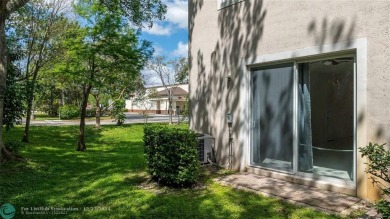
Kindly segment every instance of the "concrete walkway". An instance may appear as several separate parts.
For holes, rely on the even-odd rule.
[[[338,193],[321,190],[316,188],[292,183],[285,181],[247,173],[238,173],[236,174],[229,175],[213,179],[223,185],[231,186],[236,188],[255,192],[267,196],[279,198],[288,202],[333,214],[342,215],[346,216],[347,215],[354,210],[361,209],[367,211],[371,210],[366,206],[366,202],[358,198]],[[370,216],[365,218],[371,218]]]

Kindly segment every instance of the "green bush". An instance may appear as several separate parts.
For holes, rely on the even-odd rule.
[[[89,108],[91,109],[86,109],[86,117],[95,117],[96,115],[96,108]]]
[[[381,200],[379,200],[375,205],[376,209],[381,213],[384,219],[390,219],[390,202],[383,199]]]
[[[360,152],[362,153],[362,157],[367,157],[369,162],[365,164],[367,165],[365,172],[371,174],[372,176],[371,178],[374,184],[376,184],[382,191],[382,196],[387,196],[388,200],[390,199],[390,187],[388,187],[379,180],[380,179],[384,181],[389,185],[390,183],[390,150],[385,149],[385,144],[380,145],[376,143],[374,144],[370,142],[366,147],[359,148]],[[377,202],[375,206],[379,212],[383,214],[383,218],[390,218],[390,202],[384,199]]]
[[[60,105],[59,107],[59,103],[56,102],[51,105],[44,105],[40,107],[39,106],[39,110],[40,110],[48,114],[48,116],[53,117],[54,117],[58,116]]]
[[[123,114],[123,109],[125,106],[125,101],[123,100],[118,100],[114,102],[113,107],[112,118],[113,116],[114,120],[118,126],[122,125],[125,121],[126,117],[124,113]]]
[[[145,126],[144,131],[144,142],[145,150],[148,166],[148,171],[156,181],[169,185],[178,186],[187,186],[196,182],[199,176],[200,170],[200,164],[197,157],[197,138],[195,133],[189,130],[173,128],[169,128],[165,126]]]
[[[73,105],[65,105],[59,108],[60,119],[71,119],[78,118],[80,115],[80,109],[77,107]]]

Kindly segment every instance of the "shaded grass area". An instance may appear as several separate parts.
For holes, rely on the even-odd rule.
[[[0,203],[10,203],[15,206],[16,212],[15,218],[338,218],[334,216],[328,215],[310,209],[298,207],[275,199],[261,196],[256,194],[222,186],[211,181],[213,174],[204,176],[201,183],[196,188],[178,190],[161,187],[150,181],[146,170],[146,161],[143,154],[143,145],[142,141],[143,125],[128,125],[123,127],[105,126],[99,131],[88,126],[86,131],[87,152],[75,152],[78,127],[74,126],[54,127],[31,127],[31,143],[21,148],[21,154],[29,160],[23,163],[8,163],[0,167]],[[49,215],[21,215],[21,207],[29,208],[34,207],[67,207],[78,208],[78,210],[63,212],[56,212],[65,214],[52,215],[53,211],[48,211]],[[19,141],[22,134],[22,127],[17,127],[10,132],[4,138]]]

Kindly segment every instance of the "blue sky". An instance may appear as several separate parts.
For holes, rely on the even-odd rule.
[[[162,0],[167,6],[167,12],[163,21],[155,20],[152,28],[143,28],[140,38],[152,42],[155,51],[154,56],[160,55],[165,56],[169,59],[188,56],[188,0]],[[144,77],[146,86],[150,86],[161,85],[162,83],[158,76],[154,72],[149,69],[145,69],[141,71]],[[73,0],[65,0],[69,6]]]
[[[167,6],[167,13],[164,21],[154,21],[153,27],[151,29],[147,28],[144,28],[140,37],[141,38],[152,42],[155,50],[154,56],[159,55],[165,56],[169,59],[180,57],[188,57],[188,0],[164,0],[164,2]],[[144,69],[142,72],[146,86],[151,86],[162,85],[161,81],[153,71],[149,69]]]
[[[151,29],[147,28],[144,28],[140,37],[141,38],[152,42],[155,50],[155,55],[163,55],[169,58],[180,57],[187,57],[188,47],[188,0],[166,0],[164,1],[167,6],[167,12],[166,17],[164,21],[155,21],[153,26]]]
[[[182,57],[188,57],[188,0],[162,0],[167,6],[167,12],[163,21],[155,20],[151,29],[147,28],[143,28],[140,38],[147,40],[152,42],[155,50],[155,55],[163,55],[169,58]],[[74,0],[64,0],[65,4],[70,8],[71,4]],[[53,0],[45,0],[50,2]]]

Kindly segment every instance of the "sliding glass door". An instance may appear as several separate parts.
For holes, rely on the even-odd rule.
[[[299,137],[298,160],[298,171],[309,173],[318,178],[325,177],[347,181],[353,181],[353,172],[354,146],[353,142],[354,132],[353,124],[354,114],[354,58],[343,57],[339,58],[302,63],[298,65],[299,83],[298,99],[299,103],[298,118],[299,123],[298,128]]]
[[[252,74],[252,162],[257,165],[264,167],[288,171],[292,171],[293,151],[293,80],[294,68],[292,63],[288,65],[283,65],[273,66],[262,69],[255,70]]]
[[[260,167],[290,172],[319,179],[341,180],[347,182],[354,182],[354,117],[354,91],[355,85],[354,80],[354,57],[343,57],[341,58],[327,59],[290,64],[263,67],[253,70],[251,76],[251,120],[252,124],[251,147],[251,164]]]

